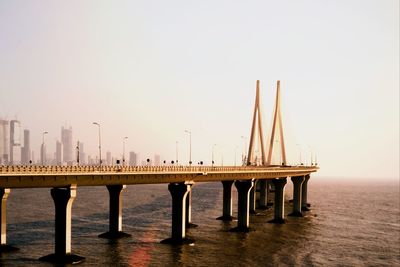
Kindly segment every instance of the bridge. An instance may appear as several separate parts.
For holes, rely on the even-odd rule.
[[[269,145],[268,155],[265,148],[259,93],[259,81],[257,81],[255,106],[248,153],[245,166],[232,167],[208,166],[80,166],[0,166],[0,196],[1,200],[0,213],[1,228],[0,245],[0,252],[13,251],[15,248],[7,244],[6,219],[6,203],[12,189],[25,188],[49,188],[55,205],[55,252],[39,259],[57,263],[79,263],[85,258],[71,253],[71,225],[72,205],[77,193],[77,186],[106,186],[109,193],[109,231],[98,236],[112,239],[130,236],[122,231],[122,192],[127,185],[167,183],[172,199],[172,213],[171,236],[161,243],[183,244],[194,242],[186,237],[186,228],[193,226],[191,218],[192,192],[194,184],[204,182],[221,182],[223,187],[223,205],[221,220],[232,220],[232,184],[236,187],[238,193],[237,216],[237,226],[232,231],[248,231],[250,226],[250,214],[256,211],[256,202],[259,208],[267,208],[267,201],[270,187],[274,187],[274,218],[270,223],[284,223],[284,199],[287,177],[291,177],[293,184],[293,204],[291,216],[302,216],[303,212],[308,211],[307,194],[307,185],[311,173],[318,171],[319,167],[313,163],[309,166],[287,166],[283,134],[282,119],[280,109],[280,84],[278,80],[273,123]],[[276,133],[278,133],[281,156],[281,165],[272,165],[271,159],[274,148]],[[262,156],[258,158],[255,154],[256,144]]]

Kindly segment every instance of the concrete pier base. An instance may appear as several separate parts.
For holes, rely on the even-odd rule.
[[[249,213],[254,215],[257,214],[256,207],[256,197],[257,189],[256,191],[257,185],[258,180],[254,180],[253,185],[253,186],[250,191],[249,198]]]
[[[249,198],[250,192],[254,185],[254,181],[252,180],[245,180],[241,181],[235,181],[235,187],[237,188],[238,194],[238,220],[237,227],[231,230],[234,231],[240,231],[245,232],[249,231]]]
[[[7,239],[6,230],[6,210],[7,200],[10,192],[10,188],[0,188],[0,197],[1,201],[0,210],[0,231],[1,235],[0,238],[0,252],[8,252],[18,250],[18,248],[8,245],[7,242],[6,237]]]
[[[308,182],[310,178],[310,175],[306,175],[304,178],[304,181],[302,185],[302,193],[301,206],[301,210],[304,211],[309,211],[310,204],[307,203],[307,198],[308,186]]]
[[[99,235],[100,238],[115,239],[131,236],[132,235],[122,232],[122,197],[121,193],[126,187],[126,185],[106,185],[109,193],[109,231],[105,233]]]
[[[186,199],[187,195],[190,190],[190,185],[185,183],[170,183],[168,187],[172,198],[172,227],[171,238],[166,239],[160,242],[162,243],[175,244],[180,244],[193,243],[194,241],[186,238]]]
[[[269,208],[268,203],[268,181],[263,179],[264,180],[259,180],[258,185],[259,183],[259,189],[260,195],[258,203],[258,208],[261,209],[267,209]]]
[[[293,211],[287,216],[301,217],[303,216],[301,212],[302,196],[302,185],[304,180],[304,176],[297,176],[295,177],[291,177],[291,179],[293,183]]]
[[[271,181],[275,188],[274,216],[274,220],[268,221],[271,223],[283,223],[285,222],[284,215],[284,195],[285,191],[284,191],[286,183],[287,183],[287,178],[278,178],[280,179],[275,179],[271,180]]]
[[[192,188],[194,184],[192,183],[187,185],[189,185],[189,191],[186,197],[186,229],[190,228],[194,228],[198,226],[198,225],[192,223],[192,212],[191,214],[192,206]]]
[[[51,189],[51,195],[54,201],[55,205],[55,253],[40,258],[39,260],[44,261],[55,263],[64,264],[76,264],[81,262],[85,259],[82,257],[77,255],[71,254],[71,210],[73,201],[76,196],[76,185],[71,185],[70,187],[64,188],[55,188]]]
[[[221,216],[216,219],[220,220],[227,221],[231,221],[235,218],[232,215],[232,186],[234,182],[235,181],[222,181],[223,189],[223,209],[222,216]]]

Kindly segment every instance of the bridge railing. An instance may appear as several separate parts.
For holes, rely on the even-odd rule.
[[[0,166],[0,174],[4,174],[11,173],[15,174],[20,173],[41,173],[48,174],[71,173],[126,173],[149,172],[221,172],[225,172],[234,171],[234,172],[254,170],[255,171],[267,168],[271,170],[278,169],[297,168],[297,169],[314,167],[316,166],[242,166],[92,166],[50,166],[28,165],[14,165],[12,166]]]

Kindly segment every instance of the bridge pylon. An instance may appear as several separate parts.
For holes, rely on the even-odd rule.
[[[264,143],[264,139],[262,119],[262,115],[260,101],[260,94],[259,92],[260,82],[258,79],[256,82],[256,94],[253,118],[251,131],[249,147],[246,165],[251,165],[255,162],[256,164],[254,155],[255,153],[255,143],[258,139],[259,148],[261,148],[261,165],[265,165],[266,161],[266,156]],[[258,136],[256,137],[257,132]]]
[[[268,154],[268,158],[266,164],[271,166],[273,147],[274,149],[274,143],[276,132],[279,131],[280,142],[281,148],[281,164],[283,165],[287,165],[286,156],[284,139],[283,126],[282,122],[281,107],[280,86],[280,82],[278,79],[277,84],[277,86],[275,104],[274,112],[273,117],[273,121],[270,139],[269,149]]]

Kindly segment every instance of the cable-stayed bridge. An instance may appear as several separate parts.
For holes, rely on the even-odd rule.
[[[250,224],[250,214],[258,208],[268,208],[268,194],[274,191],[274,218],[270,223],[284,223],[284,196],[287,177],[291,177],[293,184],[293,199],[292,216],[302,216],[302,212],[308,211],[307,194],[307,184],[311,173],[318,171],[319,167],[313,163],[309,166],[287,166],[282,118],[280,107],[280,83],[278,82],[270,140],[266,140],[263,130],[262,117],[260,103],[259,81],[257,81],[256,90],[256,95],[249,147],[244,166],[229,166],[225,167],[213,166],[102,166],[0,166],[0,196],[1,200],[0,215],[1,226],[0,251],[10,251],[16,248],[7,244],[6,219],[6,206],[11,189],[48,187],[55,204],[55,249],[54,253],[41,258],[41,260],[59,263],[76,263],[82,261],[83,257],[71,253],[71,225],[72,205],[77,193],[77,186],[106,186],[109,192],[109,231],[99,236],[105,238],[118,238],[130,235],[122,232],[122,192],[127,185],[167,183],[172,199],[172,216],[171,237],[161,242],[166,243],[180,244],[193,242],[186,238],[186,229],[192,225],[191,216],[191,206],[193,185],[202,182],[222,182],[223,188],[223,207],[221,220],[232,220],[232,185],[234,184],[238,192],[237,216],[237,226],[233,231],[248,231]],[[275,142],[279,144],[281,164],[277,165],[271,165]],[[261,157],[257,158],[255,151],[261,151]],[[266,147],[266,141],[270,143],[267,151]]]

